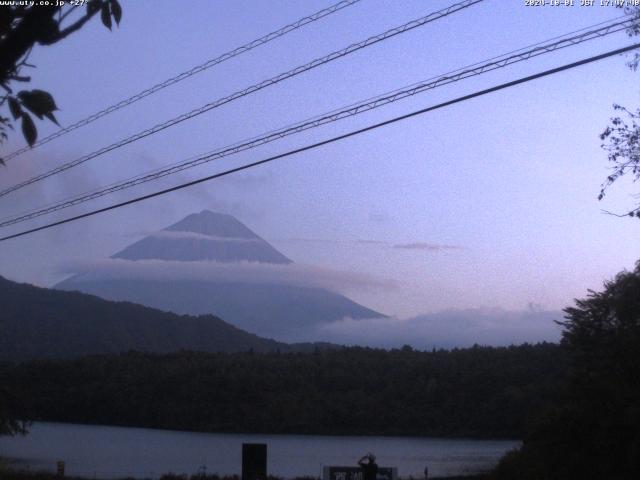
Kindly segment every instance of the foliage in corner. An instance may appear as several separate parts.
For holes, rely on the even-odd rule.
[[[33,146],[37,140],[38,134],[33,115],[40,120],[47,119],[57,124],[54,112],[58,109],[52,95],[43,90],[37,89],[15,91],[15,84],[31,82],[31,78],[23,74],[23,69],[35,67],[27,62],[34,45],[52,45],[62,40],[79,29],[94,16],[99,13],[103,24],[111,31],[113,19],[118,26],[122,17],[122,9],[117,0],[89,0],[85,9],[72,5],[54,6],[54,1],[47,5],[18,5],[6,6],[0,9],[0,87],[4,92],[0,97],[0,108],[7,106],[8,114],[0,114],[0,144],[7,140],[9,131],[14,130],[14,124],[20,123],[22,134],[29,145]],[[5,165],[1,157],[0,164]]]
[[[598,200],[602,200],[607,190],[617,180],[626,175],[631,175],[634,182],[640,179],[640,123],[640,108],[633,111],[614,103],[614,110],[621,114],[610,118],[610,124],[599,137],[603,141],[602,148],[608,152],[608,160],[612,163],[611,172],[601,186]],[[628,15],[633,15],[635,21],[631,27],[627,29],[627,34],[631,37],[640,35],[640,7],[626,7],[624,12]],[[640,218],[640,204],[625,213],[621,214],[609,213],[616,216],[624,216]],[[636,52],[633,57],[627,64],[631,70],[637,70],[640,63],[640,53]]]
[[[640,261],[632,272],[620,272],[613,281],[606,282],[602,292],[590,292],[586,299],[576,300],[576,306],[565,309],[566,321],[559,323],[564,327],[562,345],[568,360],[567,381],[560,401],[550,408],[526,437],[521,449],[504,457],[494,473],[495,480],[533,480],[544,479],[567,480],[633,479],[640,478]]]
[[[613,164],[612,171],[603,184],[597,199],[601,200],[604,198],[606,190],[617,180],[627,174],[632,175],[634,182],[640,179],[640,108],[633,112],[620,105],[615,104],[614,109],[622,113],[626,119],[621,116],[613,117],[610,124],[599,137],[603,142],[602,146],[608,153],[608,160]],[[619,216],[640,217],[640,205]]]

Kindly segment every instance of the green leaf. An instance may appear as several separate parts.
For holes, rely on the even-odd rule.
[[[21,106],[16,98],[12,96],[8,97],[8,102],[10,111],[14,119],[18,119],[21,116],[22,112]]]
[[[37,130],[34,123],[29,114],[28,115],[25,111],[22,115],[22,130],[24,137],[30,146],[33,146],[37,138]]]
[[[111,30],[112,26],[110,9],[109,7],[109,3],[105,3],[102,5],[101,12],[101,19],[103,24],[110,30]]]
[[[42,90],[35,89],[31,91],[22,91],[18,93],[18,97],[25,107],[41,119],[45,115],[58,109],[53,98],[49,93]]]
[[[119,0],[110,0],[111,10],[111,12],[116,23],[119,26],[120,21],[122,17],[122,9],[118,1]]]

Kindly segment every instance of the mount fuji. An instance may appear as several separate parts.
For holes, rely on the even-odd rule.
[[[334,291],[305,281],[296,264],[232,216],[204,210],[134,243],[115,254],[107,262],[110,268],[89,268],[57,284],[54,288],[92,294],[108,300],[127,301],[175,313],[193,315],[213,314],[238,327],[260,335],[286,340],[291,333],[303,331],[307,328],[347,318],[359,319],[385,316],[367,308]]]

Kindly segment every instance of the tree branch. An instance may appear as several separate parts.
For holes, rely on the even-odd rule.
[[[620,218],[629,217],[633,217],[637,215],[640,211],[640,207],[637,208],[626,213],[622,214],[611,212],[607,210],[601,210],[602,213]]]
[[[59,23],[57,24],[61,25],[61,23],[68,15],[74,11],[77,7],[76,5],[72,6],[71,6],[69,10],[60,16]]]
[[[59,7],[55,7],[50,5],[45,5],[29,9],[25,14],[21,22],[7,36],[0,44],[0,83],[4,83],[8,75],[14,72],[16,65],[25,55],[38,39],[39,34],[54,22],[53,17]]]
[[[63,39],[67,36],[74,32],[78,30],[100,10],[93,10],[92,12],[88,12],[82,17],[74,23],[70,25],[65,29],[60,31],[58,35],[54,37],[50,43],[42,43],[45,44],[51,44]]]

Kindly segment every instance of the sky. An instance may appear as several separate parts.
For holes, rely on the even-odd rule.
[[[622,179],[600,203],[596,198],[609,167],[598,137],[613,114],[613,102],[634,108],[640,104],[638,74],[624,66],[629,57],[618,56],[439,110],[234,175],[93,217],[0,244],[0,276],[49,287],[68,275],[64,264],[102,260],[149,233],[204,209],[232,214],[295,262],[377,278],[377,288],[347,289],[351,299],[404,322],[370,326],[382,336],[412,337],[411,322],[455,311],[461,319],[482,311],[494,332],[507,331],[508,318],[531,318],[531,312],[547,312],[548,338],[557,337],[557,328],[548,319],[623,269],[634,268],[640,222],[602,214],[601,209],[623,212],[636,204],[637,185]],[[82,166],[0,199],[0,217],[13,215],[278,128],[425,79],[622,15],[619,9],[600,6],[527,7],[523,0],[490,0],[290,79],[95,159]],[[31,87],[51,91],[60,109],[55,115],[64,126],[216,56],[329,5],[329,1],[256,0],[178,2],[142,0],[123,3],[122,25],[110,32],[96,19],[58,45],[34,48]],[[5,188],[155,124],[378,33],[451,4],[451,0],[365,0],[213,68],[8,162],[0,172],[0,188]],[[27,223],[1,229],[4,235],[76,214],[296,148],[510,80],[630,44],[632,40],[620,33],[437,89],[388,106]],[[17,133],[1,149],[6,153],[22,146],[24,141]],[[57,129],[53,124],[38,123],[41,138]],[[536,327],[523,330],[522,338],[539,338]],[[471,338],[472,329],[460,328],[460,335]],[[348,321],[336,328],[350,329]]]

